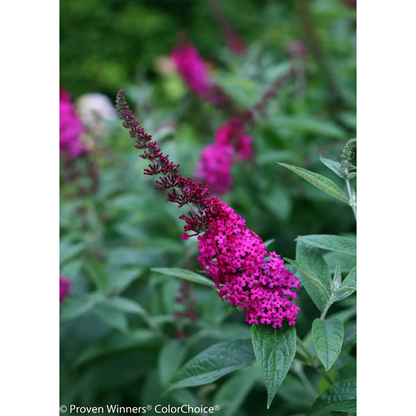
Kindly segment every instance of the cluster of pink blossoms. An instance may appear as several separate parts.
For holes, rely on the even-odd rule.
[[[59,299],[61,304],[63,302],[64,298],[68,296],[71,290],[71,281],[68,277],[61,275],[60,276],[60,295]]]
[[[71,101],[71,96],[68,92],[61,90],[60,93],[60,150],[62,154],[72,159],[88,152],[88,148],[81,142],[80,137],[85,131],[84,127],[80,119],[76,113],[75,105]]]
[[[201,266],[213,279],[219,291],[219,296],[228,301],[232,305],[239,307],[244,311],[248,324],[271,324],[274,328],[282,326],[283,319],[287,319],[290,326],[295,325],[297,313],[300,309],[292,300],[299,298],[297,294],[301,284],[292,273],[285,269],[283,260],[274,252],[268,254],[265,245],[259,236],[246,227],[244,219],[238,215],[225,203],[216,198],[220,209],[216,220],[210,223],[210,229],[198,237],[200,254],[198,260]]]
[[[252,137],[246,133],[244,123],[241,117],[235,117],[226,124],[218,128],[215,134],[214,143],[206,146],[201,153],[201,159],[196,168],[196,176],[204,181],[214,193],[222,194],[229,192],[232,188],[232,180],[231,169],[236,159],[250,159],[253,157],[252,144]]]

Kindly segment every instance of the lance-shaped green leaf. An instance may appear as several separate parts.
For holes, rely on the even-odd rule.
[[[332,411],[347,412],[356,412],[356,378],[353,377],[348,379],[342,380],[329,387],[325,392],[318,397],[309,411],[307,412],[307,416],[319,416]]]
[[[110,305],[113,308],[126,313],[130,313],[140,315],[146,315],[147,311],[140,305],[138,303],[127,298],[121,297],[112,297],[112,298],[107,299],[106,304]]]
[[[158,371],[160,380],[163,386],[166,386],[173,375],[181,365],[188,351],[188,344],[185,344],[182,340],[176,339],[172,339],[165,343],[160,352],[158,358]]]
[[[320,159],[323,164],[324,164],[335,173],[339,176],[339,177],[344,178],[342,170],[342,167],[340,163],[336,161],[330,159],[324,158],[320,155]]]
[[[265,381],[268,393],[267,408],[269,408],[278,389],[284,380],[296,354],[296,331],[294,327],[282,329],[275,329],[270,326],[256,325],[252,325],[252,340],[254,351],[260,370]]]
[[[324,285],[320,281],[314,272],[301,263],[284,257],[284,260],[290,263],[300,271],[299,277],[303,285],[306,289],[309,295],[315,304],[322,313],[324,309],[329,299],[329,295]]]
[[[278,164],[287,168],[297,174],[304,179],[316,187],[340,200],[350,205],[349,199],[343,190],[331,180],[321,175],[314,172],[309,171],[305,169],[291,165],[277,162]]]
[[[347,276],[342,283],[340,288],[333,294],[332,298],[334,302],[336,302],[342,300],[346,298],[356,291],[356,267],[354,267]]]
[[[185,269],[175,268],[152,268],[151,270],[162,274],[175,276],[193,282],[202,284],[211,287],[215,287],[215,283],[211,280],[201,275],[191,271]]]
[[[341,321],[337,319],[315,319],[312,326],[312,335],[314,344],[319,358],[323,364],[325,371],[328,371],[334,364],[342,348],[344,336],[344,327]]]
[[[302,241],[310,245],[323,249],[336,252],[347,254],[352,256],[356,256],[356,241],[349,238],[332,235],[318,234],[319,235],[314,235],[298,236],[296,240],[298,241]]]
[[[103,290],[107,289],[108,283],[108,277],[105,272],[103,264],[90,254],[89,253],[86,257],[85,267],[91,279],[98,289]]]
[[[100,339],[86,348],[77,358],[72,366],[75,369],[87,362],[106,355],[120,353],[120,352],[151,345],[159,345],[160,341],[153,331],[145,328],[140,328],[123,334],[117,333],[113,333]]]
[[[307,244],[302,241],[298,241],[296,245],[296,261],[301,263],[314,272],[320,282],[324,285],[326,289],[328,294],[331,293],[331,280],[328,265],[324,259],[318,248],[312,246]]]
[[[167,387],[166,392],[172,390],[180,388],[207,384],[216,380],[224,375],[240,368],[246,367],[250,365],[254,362],[255,358],[250,339],[237,340],[216,344],[208,348],[193,358],[177,371]]]

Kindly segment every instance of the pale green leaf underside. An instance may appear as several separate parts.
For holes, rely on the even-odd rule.
[[[340,163],[336,161],[329,159],[325,158],[320,155],[320,159],[323,164],[324,164],[336,174],[340,177],[343,178],[342,169],[342,167]]]
[[[342,253],[347,255],[356,256],[356,241],[348,238],[334,235],[321,234],[312,235],[298,236],[296,241],[302,241],[308,244],[325,250]]]
[[[314,172],[309,171],[305,169],[291,165],[277,162],[280,165],[292,171],[316,187],[340,200],[350,205],[350,203],[347,196],[343,190],[331,180],[321,175]]]
[[[301,263],[314,272],[319,281],[323,284],[329,294],[331,291],[331,280],[328,265],[324,259],[319,249],[303,242],[304,241],[297,241],[296,248],[296,261]]]

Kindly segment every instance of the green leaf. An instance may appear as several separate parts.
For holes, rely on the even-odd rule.
[[[352,172],[348,174],[347,177],[348,180],[355,178],[357,175],[357,173],[356,172]]]
[[[354,364],[350,364],[340,367],[337,371],[337,381],[348,379],[354,377],[356,377],[356,365]]]
[[[115,333],[99,340],[85,349],[74,362],[74,369],[92,360],[105,355],[119,353],[131,349],[159,342],[155,334],[150,330],[145,328],[141,328],[123,334]]]
[[[333,297],[333,301],[336,302],[345,299],[356,291],[356,267],[354,267],[347,276],[342,283],[341,287],[334,293]]]
[[[175,276],[181,278],[197,283],[212,287],[215,287],[215,283],[211,280],[201,275],[188,270],[177,268],[152,268],[151,270],[162,274]]]
[[[166,392],[172,390],[180,388],[207,384],[216,380],[226,374],[241,368],[252,365],[255,359],[250,338],[243,340],[235,340],[216,344],[208,348],[193,358],[177,371],[167,387]]]
[[[60,264],[64,263],[66,261],[71,258],[78,255],[84,251],[86,247],[85,243],[71,244],[67,242],[62,242],[60,245]]]
[[[345,132],[336,125],[328,121],[320,119],[316,119],[308,117],[298,116],[284,117],[286,116],[281,116],[273,118],[273,124],[281,128],[289,129],[295,131],[299,131],[307,133],[341,139],[345,139]]]
[[[286,258],[283,259],[288,262],[294,266],[307,278],[309,282],[313,284],[321,293],[324,296],[325,302],[320,301],[322,300],[314,301],[319,298],[320,300],[321,296],[318,298],[314,289],[309,292],[307,288],[308,293],[320,311],[323,312],[327,301],[329,300],[329,296],[327,291],[325,287],[314,273],[314,272],[309,269],[304,265],[296,261]],[[307,281],[301,277],[300,277],[302,284]],[[304,288],[311,287],[309,284],[306,284]],[[321,309],[323,303],[323,307],[321,311]],[[311,292],[313,295],[312,297]]]
[[[262,381],[258,367],[248,367],[236,371],[234,375],[231,377],[222,385],[214,396],[212,402],[219,405],[221,410],[221,414],[229,416],[235,416],[252,388],[257,382]]]
[[[296,354],[296,331],[295,327],[291,327],[283,329],[275,329],[270,326],[260,325],[252,325],[252,341],[255,354],[260,370],[265,381],[268,392],[267,408],[269,408],[278,389],[284,380]]]
[[[74,261],[67,262],[61,269],[60,274],[70,277],[71,279],[75,279],[78,275],[83,265],[83,264],[82,260],[72,260]]]
[[[187,353],[188,349],[187,345],[183,341],[174,339],[170,340],[164,344],[159,354],[158,359],[158,369],[159,377],[163,387],[166,386],[169,381],[177,370],[181,365]]]
[[[98,319],[105,324],[121,332],[126,332],[128,329],[128,322],[125,314],[113,308],[105,303],[100,304],[96,305],[92,312],[96,317]]]
[[[328,371],[333,365],[338,357],[342,347],[344,336],[344,327],[341,321],[334,319],[315,319],[312,326],[312,334],[315,347],[319,358],[323,364],[325,371]]]
[[[270,239],[266,241],[265,240],[264,244],[267,249],[268,247],[268,246],[272,244],[275,240],[276,239]]]
[[[86,258],[85,267],[88,273],[96,287],[101,290],[106,290],[108,283],[108,278],[105,272],[104,267],[102,262],[100,262],[94,257],[89,253]]]
[[[338,162],[330,159],[324,158],[320,155],[320,159],[323,164],[324,164],[335,173],[339,176],[339,177],[344,178],[342,171],[342,165]]]
[[[354,326],[345,331],[344,338],[343,342],[342,349],[347,349],[352,346],[356,344],[356,326]]]
[[[116,289],[115,292],[120,293],[124,291],[130,284],[141,276],[143,269],[139,268],[133,269],[126,269],[111,273],[109,277],[109,281],[108,286]]]
[[[328,266],[318,248],[308,245],[301,241],[297,241],[296,248],[296,261],[297,261],[303,264],[312,271],[313,271],[319,280],[325,287],[328,294],[331,293],[331,280],[329,271]]]
[[[335,271],[336,262],[339,261],[340,265],[340,269],[341,273],[348,273],[356,264],[356,257],[348,255],[337,252],[327,252],[322,255],[324,259],[328,265],[330,271]]]
[[[319,416],[332,411],[347,412],[356,412],[356,378],[353,377],[348,379],[339,381],[330,387],[322,394],[318,397],[309,411],[308,410],[307,416]]]
[[[81,299],[74,299],[72,298],[66,299],[64,304],[62,305],[60,313],[60,321],[63,323],[69,321],[78,317],[90,311],[97,303],[101,302],[106,298],[103,296],[96,296],[96,294],[92,294],[85,298]]]
[[[115,297],[108,299],[105,303],[109,305],[113,308],[126,313],[131,313],[139,315],[146,315],[147,311],[136,302],[124,297]]]
[[[350,255],[352,256],[356,256],[356,241],[348,238],[332,235],[318,234],[316,235],[297,236],[297,241],[301,240],[302,241],[310,245],[323,249]]]
[[[349,199],[343,190],[336,185],[333,181],[321,175],[307,170],[302,168],[287,164],[276,162],[280,165],[292,171],[316,187],[340,200],[346,204],[350,205]]]

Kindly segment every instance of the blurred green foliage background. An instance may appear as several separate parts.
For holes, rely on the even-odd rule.
[[[205,1],[145,0],[60,0],[60,86],[73,95],[74,101],[86,93],[103,93],[113,101],[119,89],[124,89],[137,118],[175,163],[180,163],[183,176],[193,176],[202,148],[212,142],[215,130],[229,119],[227,114],[191,93],[178,74],[163,65],[176,42],[180,30],[193,43],[212,70],[212,76],[241,109],[252,107],[291,64],[285,47],[292,41],[302,39],[308,47],[304,62],[305,91],[298,95],[294,81],[286,84],[269,104],[266,116],[257,122],[250,132],[254,138],[254,162],[241,162],[233,166],[234,186],[232,192],[222,197],[264,241],[273,239],[270,249],[285,257],[295,258],[295,237],[308,234],[333,234],[355,236],[355,222],[350,207],[314,188],[292,173],[277,165],[276,161],[290,163],[325,175],[342,187],[341,181],[319,162],[319,155],[336,159],[346,141],[355,136],[355,11],[339,0],[288,1],[254,0]],[[198,270],[196,239],[182,241],[183,223],[177,216],[187,211],[166,202],[166,195],[154,189],[154,178],[142,174],[147,165],[119,120],[108,121],[106,133],[89,135],[92,151],[87,157],[71,164],[61,163],[61,273],[73,279],[73,291],[61,307],[61,404],[75,403],[79,406],[97,406],[110,403],[134,406],[162,403],[214,403],[225,379],[206,389],[183,389],[160,397],[168,379],[181,364],[216,341],[250,336],[250,326],[244,323],[243,315],[227,307],[213,291],[205,287],[193,287],[199,319],[195,321],[179,320],[173,312],[182,308],[175,300],[179,292],[179,280],[149,270],[153,267],[179,267]],[[260,380],[235,397],[237,405],[222,415],[302,415],[314,400],[294,374],[289,374],[270,410],[264,410],[266,392]],[[215,14],[219,3],[231,26],[248,46],[245,54],[236,56],[229,50]],[[320,314],[306,294],[302,293],[297,328],[301,337],[308,334],[312,320]],[[354,303],[347,299],[334,308],[334,313],[343,311],[346,327],[354,325]],[[315,374],[308,375],[320,391],[325,387]],[[174,333],[185,329],[190,336],[174,340]],[[343,363],[349,363],[351,351],[343,357]],[[74,179],[68,171],[82,172]],[[248,376],[242,371],[241,380]]]

